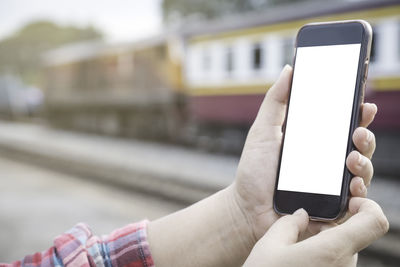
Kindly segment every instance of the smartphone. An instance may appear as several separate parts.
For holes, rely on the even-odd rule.
[[[291,86],[283,130],[283,135],[274,196],[274,209],[279,214],[290,214],[300,208],[304,208],[313,220],[329,221],[338,219],[344,215],[347,207],[349,196],[349,186],[352,175],[345,165],[347,155],[355,148],[352,141],[352,135],[360,120],[360,107],[363,100],[371,48],[372,28],[366,21],[358,20],[321,23],[314,23],[303,26],[297,34]]]

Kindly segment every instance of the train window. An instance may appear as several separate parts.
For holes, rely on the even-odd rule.
[[[253,45],[252,54],[252,66],[254,70],[258,70],[262,68],[263,68],[263,51],[262,47],[260,43],[258,43]]]
[[[232,47],[228,47],[226,51],[225,58],[225,69],[227,73],[231,73],[232,72],[234,68],[233,55],[233,51]]]
[[[211,61],[210,50],[206,48],[204,48],[203,51],[203,56],[202,60],[203,70],[207,71],[208,70],[210,69],[211,65]]]
[[[283,53],[282,58],[282,66],[289,64],[291,65],[293,63],[294,51],[294,38],[290,37],[283,39],[282,44],[283,50],[282,48]]]
[[[379,34],[377,32],[377,28],[375,27],[373,27],[373,35],[371,47],[370,58],[370,62],[376,62],[377,60],[377,46],[376,48],[377,41]]]
[[[400,20],[397,24],[397,42],[398,52],[397,50],[398,54],[398,58],[400,62]]]

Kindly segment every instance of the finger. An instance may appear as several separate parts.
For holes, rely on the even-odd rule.
[[[321,232],[332,228],[338,225],[336,224],[338,223],[330,222],[323,222],[311,221],[308,226],[308,231],[313,235],[315,235]]]
[[[312,221],[310,221],[306,230],[307,231],[302,232],[299,236],[298,242],[305,240],[323,231],[335,226],[337,224],[335,223]]]
[[[349,212],[355,214],[344,223],[333,228],[323,232],[319,235],[313,237],[313,239],[305,240],[311,242],[318,242],[314,245],[324,246],[329,239],[329,249],[336,249],[351,254],[351,255],[358,252],[385,234],[389,228],[389,224],[379,205],[370,199],[354,197],[349,201]]]
[[[350,212],[346,211],[346,212],[343,217],[342,217],[338,220],[335,222],[339,225],[342,224],[348,220],[352,215]]]
[[[364,185],[369,186],[371,180],[373,175],[373,166],[370,160],[366,157],[362,155],[357,151],[352,151],[348,156],[346,160],[346,165],[347,167],[354,176],[358,176],[363,178],[364,180]]]
[[[286,111],[286,106],[288,98],[289,90],[292,74],[292,68],[287,64],[283,69],[278,79],[272,87],[268,91],[262,103],[256,119],[255,123],[260,123],[264,125],[281,126],[283,123]]]
[[[350,266],[355,266],[356,267],[357,266],[358,258],[358,253],[355,253],[352,258],[352,261]]]
[[[263,239],[265,242],[269,242],[275,246],[279,244],[282,245],[289,245],[294,243],[298,240],[300,233],[304,232],[308,226],[309,218],[307,212],[303,209],[299,209],[292,215],[287,215],[282,217],[275,222],[264,236]]]
[[[351,180],[350,187],[350,191],[352,196],[355,197],[366,197],[367,195],[367,187],[365,186],[363,178],[359,177],[355,177]]]
[[[354,214],[343,226],[343,235],[347,232],[349,239],[356,238],[358,242],[355,242],[353,248],[353,253],[358,252],[388,232],[389,228],[389,223],[381,208],[377,203],[372,200],[366,198],[352,197],[349,202],[349,213]]]
[[[376,142],[374,134],[369,130],[363,127],[358,127],[354,132],[352,137],[354,145],[356,146],[357,150],[365,156],[371,159],[376,147]]]
[[[360,126],[364,127],[368,127],[372,122],[377,112],[377,107],[375,104],[371,103],[363,103],[361,107],[361,119]]]

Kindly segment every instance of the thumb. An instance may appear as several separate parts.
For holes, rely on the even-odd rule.
[[[264,99],[256,118],[255,123],[256,124],[260,123],[261,125],[280,126],[282,125],[285,117],[286,110],[286,106],[288,98],[292,74],[292,69],[289,65],[285,65],[278,79],[274,84],[268,91]]]
[[[264,242],[272,243],[274,245],[288,245],[296,243],[298,240],[299,234],[306,230],[309,222],[309,218],[307,212],[303,209],[299,209],[292,215],[287,215],[282,217],[273,224],[263,238]]]
[[[341,225],[326,231],[319,238],[309,239],[309,242],[318,242],[317,246],[322,246],[325,244],[328,239],[330,244],[329,248],[337,251],[341,250],[353,254],[360,251],[385,234],[389,228],[389,223],[380,206],[375,202],[366,198],[354,197],[349,200],[349,212],[355,214]]]

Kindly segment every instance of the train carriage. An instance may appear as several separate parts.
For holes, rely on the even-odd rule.
[[[165,35],[160,35],[150,38],[130,43],[116,44],[107,44],[103,42],[87,42],[71,44],[48,52],[43,56],[46,85],[46,110],[47,118],[53,126],[106,134],[157,140],[163,139],[170,140],[176,136],[177,124],[181,121],[179,108],[180,104],[180,92],[182,91],[181,64],[170,44],[174,39]]]
[[[400,1],[361,1],[359,2],[328,2],[304,3],[275,8],[262,12],[251,13],[240,17],[234,16],[215,21],[211,21],[186,29],[185,34],[186,46],[185,77],[188,99],[188,105],[194,121],[200,125],[220,125],[242,127],[248,127],[253,120],[266,91],[277,77],[283,65],[292,63],[295,34],[302,25],[312,22],[357,19],[369,20],[374,29],[374,37],[366,96],[366,101],[376,102],[380,109],[373,126],[377,130],[400,131],[400,125],[400,37]]]

